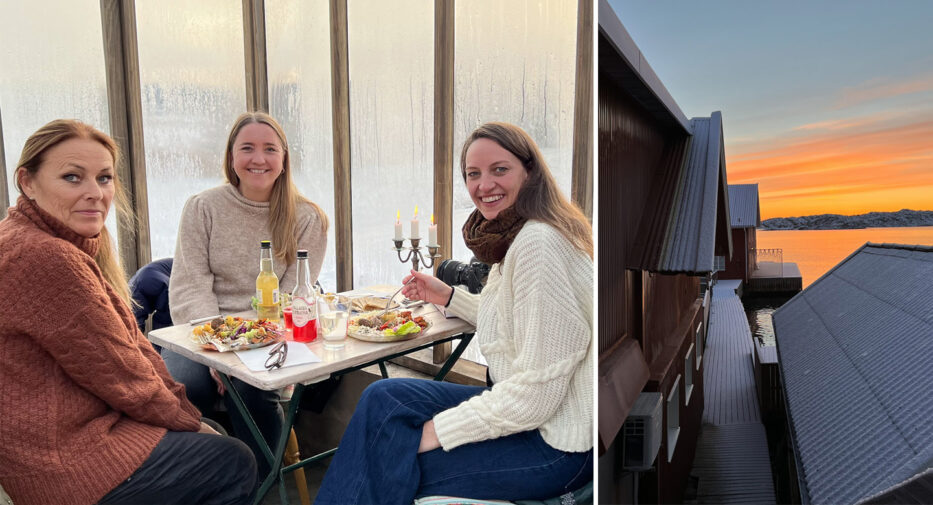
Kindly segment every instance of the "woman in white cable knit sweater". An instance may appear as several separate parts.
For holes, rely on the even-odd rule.
[[[447,306],[450,312],[476,325],[476,338],[488,363],[493,386],[489,388],[407,379],[380,380],[365,390],[315,501],[319,504],[370,503],[409,503],[418,496],[449,495],[483,499],[545,499],[571,492],[592,479],[593,273],[591,226],[580,211],[561,194],[534,141],[520,128],[506,123],[486,123],[466,139],[461,156],[462,175],[477,209],[463,226],[464,239],[479,260],[493,265],[481,295],[474,295],[413,270],[414,281],[402,291],[409,297]]]

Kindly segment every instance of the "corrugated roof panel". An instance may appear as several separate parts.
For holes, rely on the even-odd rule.
[[[684,163],[684,168],[674,196],[674,209],[671,214],[658,268],[662,272],[711,272],[713,267],[716,232],[717,200],[720,196],[722,149],[722,121],[720,112],[715,112],[708,118],[694,118],[690,120],[693,134]]]
[[[728,187],[731,224],[729,225],[733,228],[753,228],[761,225],[760,217],[758,187],[758,183],[754,184],[731,184]]]
[[[929,290],[929,280],[933,278],[933,247],[866,244],[774,313],[773,318],[790,423],[793,432],[805,501],[816,503],[854,503],[898,484],[926,469],[933,456],[933,394],[933,374],[928,373],[933,356],[933,290]]]

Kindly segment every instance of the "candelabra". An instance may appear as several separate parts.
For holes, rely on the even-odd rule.
[[[438,253],[439,245],[426,245],[428,253],[426,256],[422,254],[420,244],[420,238],[409,238],[411,246],[406,248],[404,245],[405,239],[393,239],[396,251],[399,259],[402,263],[407,263],[410,259],[415,271],[420,271],[419,263],[428,268],[432,268],[434,264],[434,259],[442,256]],[[408,254],[403,258],[401,252],[408,248]]]

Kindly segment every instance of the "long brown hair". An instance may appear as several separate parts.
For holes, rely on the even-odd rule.
[[[60,119],[51,121],[39,129],[26,140],[17,168],[15,178],[15,185],[20,194],[25,196],[19,179],[24,176],[33,177],[38,171],[49,149],[65,141],[76,138],[98,142],[111,154],[115,169],[121,160],[118,146],[111,137],[90,125],[77,120]],[[97,254],[94,258],[102,273],[104,278],[127,304],[132,304],[125,273],[120,263],[107,227],[105,225],[100,232],[100,242]],[[118,212],[118,218],[127,229],[135,230],[135,215],[115,170],[112,175],[115,190],[113,202]]]
[[[299,193],[293,182],[291,174],[289,149],[284,131],[279,123],[265,112],[248,112],[240,115],[235,122],[228,137],[224,159],[224,171],[227,182],[238,188],[240,181],[233,167],[233,145],[237,136],[242,128],[249,124],[258,123],[267,125],[276,133],[284,152],[282,172],[273,185],[270,198],[269,227],[272,233],[271,239],[276,259],[286,265],[296,262],[297,248],[297,206],[301,203],[306,203],[312,206],[322,224],[323,229],[326,233],[329,222],[322,208]]]
[[[569,241],[581,251],[593,257],[593,247],[592,227],[581,210],[564,196],[556,182],[536,143],[525,131],[518,126],[502,122],[490,122],[482,125],[472,132],[464,142],[461,154],[461,173],[466,182],[466,157],[468,149],[473,142],[481,138],[492,140],[512,154],[521,161],[528,175],[521,188],[513,205],[517,213],[524,218],[542,221],[556,228]]]

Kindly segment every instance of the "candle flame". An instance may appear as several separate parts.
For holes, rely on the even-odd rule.
[[[400,221],[400,210],[397,210],[397,223],[401,222]]]
[[[434,215],[432,212],[430,219],[432,225],[436,224],[435,223],[434,219]]]
[[[418,206],[416,205],[414,212],[414,218],[417,218],[418,212]]]

